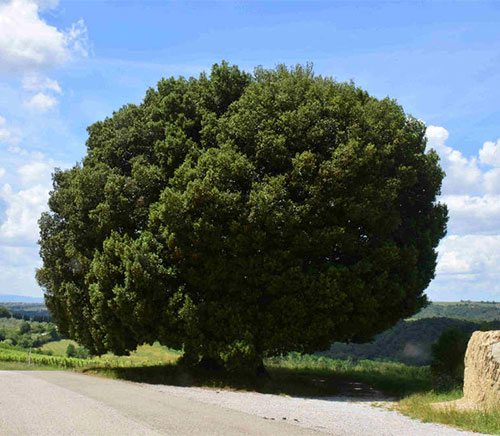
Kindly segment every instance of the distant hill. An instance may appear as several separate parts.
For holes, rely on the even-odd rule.
[[[351,358],[355,360],[386,360],[397,361],[412,365],[427,365],[431,363],[431,346],[439,337],[443,331],[453,327],[458,328],[468,334],[481,329],[482,325],[476,322],[445,318],[425,318],[420,320],[410,321],[400,321],[392,328],[376,336],[373,342],[364,344],[342,343],[334,342],[329,350],[318,354],[334,358],[343,359]],[[500,321],[496,321],[494,328],[500,328]]]
[[[460,302],[446,303],[436,302],[432,303],[426,308],[409,320],[401,320],[392,328],[376,336],[374,342],[362,344],[333,343],[329,351],[318,353],[329,357],[342,359],[351,358],[357,360],[370,359],[391,360],[413,365],[426,365],[432,363],[431,346],[439,337],[444,330],[455,327],[469,334],[477,330],[483,330],[500,329],[500,303],[492,302],[479,302],[464,301]]]
[[[443,317],[466,320],[473,321],[491,321],[500,320],[500,303],[494,302],[482,302],[463,301],[459,302],[434,302],[411,318],[414,319],[419,319],[437,317]]]
[[[50,321],[51,317],[50,313],[44,303],[20,302],[2,302],[1,305],[9,309],[10,312],[16,317],[22,317],[36,321]]]
[[[41,297],[34,297],[15,295],[4,294],[0,294],[0,302],[20,302],[39,303],[43,303],[44,299]]]

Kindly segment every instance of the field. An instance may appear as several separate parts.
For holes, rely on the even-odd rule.
[[[181,353],[156,343],[152,345],[146,344],[138,347],[136,351],[132,352],[129,356],[116,356],[110,353],[104,355],[99,358],[99,361],[110,362],[119,362],[124,365],[128,363],[136,365],[155,365],[174,362],[180,357]],[[66,351],[69,344],[73,344],[76,348],[78,345],[75,341],[64,339],[63,340],[48,343],[41,347],[42,352],[49,352],[54,356],[66,356]]]

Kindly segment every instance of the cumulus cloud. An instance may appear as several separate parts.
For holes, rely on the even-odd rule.
[[[23,185],[28,186],[34,184],[42,184],[46,186],[50,184],[50,179],[52,168],[53,166],[46,162],[37,161],[21,166],[18,170]]]
[[[17,170],[21,183],[21,188],[15,189],[9,183],[4,184],[0,190],[0,198],[4,203],[6,207],[4,215],[4,219],[0,226],[0,242],[5,246],[6,244],[13,247],[18,246],[24,246],[35,243],[38,238],[38,220],[42,212],[47,210],[47,206],[48,194],[51,188],[51,174],[53,167],[53,161],[32,161],[23,165]]]
[[[485,142],[479,151],[478,156],[465,157],[462,153],[446,143],[449,137],[447,130],[442,127],[429,126],[426,133],[428,140],[428,147],[434,148],[440,156],[442,166],[446,173],[443,183],[441,200],[448,205],[450,213],[449,232],[460,234],[468,233],[487,234],[498,233],[500,228],[500,168],[494,167],[500,164],[500,139],[496,144],[492,142]]]
[[[39,184],[15,192],[9,184],[4,184],[0,192],[0,198],[6,203],[7,207],[5,214],[5,219],[0,227],[0,240],[6,240],[20,245],[27,244],[33,244],[38,239],[38,226],[37,221],[41,214],[47,207],[47,201],[50,188]]]
[[[442,240],[438,249],[439,254],[435,280],[431,284],[428,293],[431,299],[437,300],[478,299],[499,299],[500,293],[500,139],[496,142],[486,141],[475,156],[466,157],[459,151],[447,144],[449,137],[448,131],[443,127],[429,126],[427,130],[428,146],[434,148],[440,156],[442,166],[446,173],[441,196],[439,200],[447,204],[449,211],[448,236]]]
[[[18,71],[37,70],[43,68],[49,68],[63,63],[69,59],[75,54],[86,56],[88,52],[88,38],[85,24],[82,19],[66,30],[61,30],[46,23],[39,15],[40,10],[56,7],[58,2],[54,0],[8,0],[0,2],[0,71]]]
[[[443,183],[442,191],[451,194],[460,194],[458,193],[471,194],[473,191],[478,192],[481,188],[482,174],[475,157],[468,159],[458,150],[451,147],[446,144],[449,134],[445,128],[437,126],[429,126],[426,131],[428,143],[428,148],[432,148],[437,151],[441,159],[441,164],[444,168],[446,172],[446,177]]]
[[[25,75],[23,79],[23,88],[30,91],[52,91],[61,95],[62,91],[60,86],[57,81],[33,72],[30,72]]]
[[[25,106],[29,108],[29,109],[33,111],[42,113],[46,112],[56,106],[58,102],[56,98],[50,95],[42,93],[38,93],[32,97],[32,98],[25,102]]]
[[[450,219],[448,227],[450,233],[455,234],[497,234],[500,230],[500,195],[485,194],[473,196],[469,195],[444,195],[439,199],[448,206]]]
[[[436,301],[442,300],[449,301],[456,301],[461,299],[478,300],[494,300],[498,301],[500,293],[500,235],[451,235],[442,240],[438,249],[439,253],[436,277],[427,292],[431,300]]]
[[[489,236],[483,235],[451,235],[442,241],[439,248],[440,255],[437,270],[438,274],[482,275],[494,273],[498,273],[498,265],[500,265],[500,235],[493,235]]]
[[[482,147],[479,152],[480,161],[482,164],[489,165],[495,167],[500,167],[500,138],[496,143],[488,141],[484,143]]]

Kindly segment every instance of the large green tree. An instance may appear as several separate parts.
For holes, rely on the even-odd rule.
[[[443,176],[435,151],[426,152],[425,125],[407,114],[390,98],[379,100],[353,85],[315,76],[310,67],[257,69],[252,76],[224,62],[198,78],[161,79],[156,89],[149,89],[141,105],[126,105],[109,117],[88,127],[87,154],[80,165],[54,173],[49,212],[40,217],[42,267],[37,273],[38,282],[45,290],[45,300],[62,333],[85,345],[94,355],[110,351],[121,355],[135,349],[139,343],[158,341],[173,348],[183,348],[188,361],[210,358],[230,366],[259,364],[263,357],[293,350],[307,352],[327,349],[332,341],[365,341],[426,305],[424,291],[434,275],[437,243],[445,234],[447,215],[445,206],[436,202]]]

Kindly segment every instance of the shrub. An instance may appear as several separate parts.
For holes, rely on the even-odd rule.
[[[31,331],[31,326],[28,322],[24,322],[20,325],[19,330],[19,334],[23,335]]]
[[[2,306],[0,306],[0,318],[11,318],[12,314],[11,313],[6,307]]]
[[[68,344],[66,351],[66,356],[69,357],[75,357],[76,355],[76,348],[72,343]]]
[[[431,365],[432,374],[435,380],[438,384],[463,382],[464,370],[464,358],[470,336],[470,334],[465,333],[457,328],[450,328],[443,332],[436,343],[432,345],[432,351],[433,361]]]

